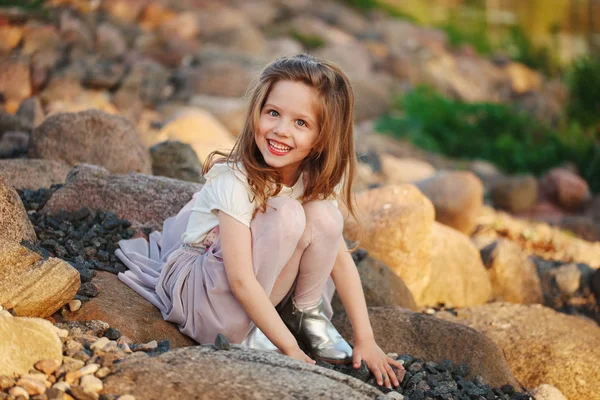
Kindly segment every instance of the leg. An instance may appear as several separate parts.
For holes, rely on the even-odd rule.
[[[276,297],[283,297],[289,290],[297,274],[298,264],[296,261],[296,269],[286,267],[295,264],[291,261],[295,256],[297,245],[305,229],[306,224],[304,210],[301,204],[296,200],[287,198],[273,198],[268,201],[267,211],[263,213],[258,213],[251,223],[252,241],[252,255],[255,274],[259,282],[271,299],[275,306],[278,302]],[[282,286],[287,286],[289,282],[287,289]],[[283,290],[286,293],[280,294]]]
[[[312,201],[304,205],[304,210],[306,217],[306,227],[297,247],[305,249],[300,260],[296,286],[293,294],[295,303],[300,310],[316,305],[320,301],[326,282],[330,275],[336,258],[342,237],[343,219],[339,210],[330,201]]]

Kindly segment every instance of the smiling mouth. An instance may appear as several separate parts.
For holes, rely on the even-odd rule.
[[[286,145],[281,144],[273,141],[271,140],[267,140],[268,145],[270,149],[278,153],[287,153],[292,150],[292,148]]]

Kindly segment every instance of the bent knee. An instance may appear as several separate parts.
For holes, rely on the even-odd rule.
[[[278,197],[269,199],[267,203],[267,212],[274,213],[280,227],[290,235],[300,237],[304,231],[306,226],[306,217],[304,209],[299,201],[289,198]]]
[[[306,223],[312,230],[328,237],[337,237],[342,234],[343,226],[343,218],[341,213],[338,208],[329,201],[325,200],[313,201],[307,203],[303,206],[306,217]]]

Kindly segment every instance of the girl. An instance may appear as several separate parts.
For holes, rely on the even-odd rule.
[[[302,342],[312,357],[334,363],[352,363],[357,369],[363,359],[381,385],[400,385],[391,365],[402,371],[402,365],[387,356],[375,342],[358,273],[342,237],[343,220],[336,199],[341,198],[351,214],[355,214],[351,196],[355,162],[353,135],[354,96],[348,78],[340,69],[329,63],[306,55],[278,59],[267,66],[251,91],[251,100],[244,128],[230,154],[212,152],[204,166],[205,185],[177,215],[164,221],[163,233],[152,232],[149,243],[143,238],[121,241],[116,254],[130,268],[119,278],[159,308],[166,320],[177,323],[181,331],[201,343],[211,343],[220,332],[232,342],[263,349],[273,349],[296,359],[315,363],[301,348],[298,341]],[[356,341],[352,349],[330,322],[332,314],[330,302],[336,288],[351,321]]]

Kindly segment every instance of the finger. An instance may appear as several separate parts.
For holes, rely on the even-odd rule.
[[[386,370],[386,364],[380,368],[384,371],[383,373],[383,378],[384,384],[387,388],[391,389],[390,377],[390,373]]]
[[[353,367],[355,368],[359,368],[361,365],[362,359],[362,355],[361,357],[360,353],[354,352],[353,357]]]
[[[390,383],[394,386],[398,386],[399,384],[396,374],[390,365],[386,364],[385,367],[388,375],[390,379]]]
[[[404,370],[404,368],[403,364],[398,361],[388,357],[388,364],[392,365],[401,370]]]
[[[381,386],[383,385],[384,381],[383,374],[381,370],[380,370],[378,366],[373,366],[375,367],[371,368],[371,371],[375,377],[378,385]]]

